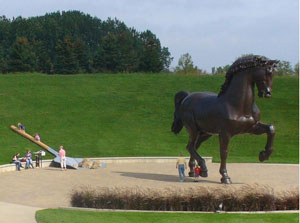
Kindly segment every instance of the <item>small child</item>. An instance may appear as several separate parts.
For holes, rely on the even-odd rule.
[[[199,181],[199,177],[200,175],[201,169],[198,164],[197,164],[195,168],[194,169],[195,174],[194,177],[194,182],[198,182]]]
[[[37,132],[34,136],[35,140],[40,141],[40,137],[38,133]]]
[[[20,130],[25,132],[25,126],[23,124],[19,123],[18,124],[19,131]]]

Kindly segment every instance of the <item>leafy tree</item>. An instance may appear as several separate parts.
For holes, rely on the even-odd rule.
[[[174,58],[170,56],[172,55],[170,53],[168,49],[169,48],[163,47],[162,50],[161,55],[161,59],[163,66],[163,71],[169,71],[169,68],[171,63]]]
[[[290,62],[286,61],[280,61],[277,66],[275,70],[275,75],[281,76],[284,75],[291,75],[293,74],[293,70],[291,65]]]
[[[225,65],[223,68],[224,72],[227,73],[231,65]]]
[[[211,73],[213,76],[216,72],[216,68],[214,67],[212,67],[212,71]]]
[[[221,66],[217,67],[215,73],[213,74],[219,75],[226,74],[230,67],[230,65],[226,65],[222,67]]]
[[[186,74],[189,73],[194,72],[198,70],[196,66],[195,68],[193,64],[192,58],[189,53],[187,53],[182,55],[181,55],[178,61],[178,66],[176,66],[175,71],[175,72],[180,73]]]
[[[295,64],[294,68],[294,72],[296,76],[299,76],[299,62]]]

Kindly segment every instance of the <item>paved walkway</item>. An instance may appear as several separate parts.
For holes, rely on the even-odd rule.
[[[257,184],[270,186],[277,193],[299,187],[299,165],[288,164],[284,165],[268,164],[227,164],[227,169],[233,183],[232,185],[226,185],[220,184],[219,164],[215,163],[207,163],[209,178],[201,178],[201,182],[195,183],[192,179],[188,178],[184,183],[179,182],[177,170],[175,168],[175,163],[130,163],[128,164],[108,164],[106,168],[91,170],[87,169],[62,171],[56,168],[33,169],[1,173],[0,196],[0,209],[1,223],[4,218],[8,222],[12,222],[12,219],[23,219],[20,221],[28,223],[35,222],[34,217],[35,211],[44,208],[57,208],[63,206],[70,207],[70,195],[73,189],[77,189],[81,187],[138,187],[159,189],[166,188],[187,188],[201,186],[205,186],[211,188],[219,188],[228,187],[237,188],[249,184]]]
[[[21,222],[28,223],[36,223],[35,216],[36,211],[43,209],[34,207],[21,205],[4,202],[1,202],[0,200],[0,222],[3,223]]]

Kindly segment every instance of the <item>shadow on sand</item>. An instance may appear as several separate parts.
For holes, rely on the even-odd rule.
[[[179,177],[174,175],[161,174],[151,173],[144,173],[126,172],[113,172],[119,174],[122,176],[126,177],[142,179],[159,181],[170,182],[179,182]],[[202,183],[215,184],[220,185],[221,183],[217,181],[204,180],[206,179],[200,177],[199,182],[194,182],[194,178],[189,177],[185,177],[185,182],[198,183]],[[232,183],[235,184],[242,184],[240,183]]]

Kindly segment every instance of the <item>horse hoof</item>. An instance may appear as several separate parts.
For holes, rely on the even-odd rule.
[[[201,171],[200,174],[201,177],[208,177],[208,172],[206,171]]]
[[[221,179],[221,183],[224,184],[232,184],[232,182],[230,178],[231,177],[222,177]]]
[[[194,177],[195,175],[195,173],[194,172],[190,172],[188,173],[189,177]]]
[[[263,161],[268,160],[268,156],[266,152],[265,151],[261,151],[259,155],[259,158],[260,162],[265,162]]]

